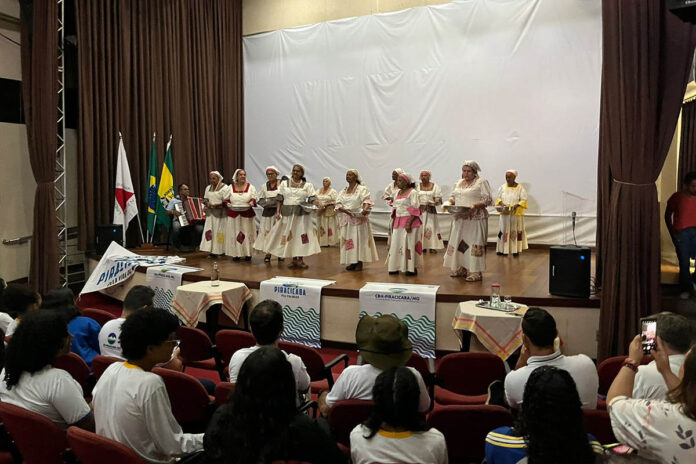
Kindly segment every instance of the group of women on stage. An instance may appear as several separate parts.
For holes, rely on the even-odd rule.
[[[244,169],[235,170],[231,185],[225,185],[219,172],[211,171],[204,197],[206,205],[206,223],[200,249],[215,255],[226,254],[236,260],[250,261],[254,249],[265,253],[264,261],[292,259],[288,266],[292,268],[307,269],[304,257],[320,253],[320,246],[339,246],[341,263],[349,270],[362,270],[363,263],[379,260],[368,216],[374,204],[369,189],[363,184],[358,170],[350,169],[346,174],[347,186],[337,193],[329,177],[324,178],[319,190],[306,180],[304,166],[294,164],[290,177],[284,177],[275,166],[266,168],[267,181],[258,193],[247,181]],[[416,276],[424,252],[434,253],[445,248],[438,221],[437,206],[441,205],[452,214],[453,219],[443,265],[451,269],[453,277],[462,277],[467,281],[480,281],[484,270],[488,225],[488,207],[495,205],[500,213],[500,226],[496,250],[498,254],[518,256],[527,246],[523,212],[527,207],[527,195],[524,187],[516,182],[517,170],[508,170],[505,175],[506,180],[494,198],[488,181],[479,176],[480,166],[474,161],[465,161],[462,167],[462,177],[454,185],[449,199],[443,203],[441,188],[431,180],[431,171],[421,171],[418,185],[413,177],[399,169],[392,171],[392,181],[385,189],[382,197],[392,208],[389,227],[387,266],[390,274],[403,273]],[[256,231],[254,205],[263,206],[258,236]],[[316,227],[311,214],[316,212]]]

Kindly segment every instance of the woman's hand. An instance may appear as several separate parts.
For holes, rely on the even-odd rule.
[[[642,362],[644,355],[642,345],[642,336],[637,334],[630,343],[628,351],[629,353],[628,357],[633,361],[639,364]]]

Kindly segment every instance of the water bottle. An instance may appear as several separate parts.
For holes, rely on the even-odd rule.
[[[501,304],[500,289],[500,284],[498,283],[493,283],[491,286],[490,302],[490,306],[493,308],[500,308]]]
[[[218,266],[217,261],[213,263],[213,268],[211,274],[211,286],[214,287],[219,287],[220,284]]]

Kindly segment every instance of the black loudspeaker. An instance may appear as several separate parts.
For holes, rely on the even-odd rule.
[[[667,6],[669,10],[683,20],[690,23],[696,23],[696,0],[667,0]]]
[[[113,240],[123,247],[123,225],[109,224],[106,225],[100,225],[96,226],[96,238],[95,242],[96,253],[102,256]]]
[[[550,251],[549,282],[549,293],[553,295],[570,297],[585,298],[589,298],[590,294],[591,262],[591,252],[589,247],[569,246],[551,246]]]

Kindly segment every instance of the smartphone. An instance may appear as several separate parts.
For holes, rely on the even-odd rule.
[[[656,335],[657,319],[641,319],[642,326],[642,330],[641,334],[642,342],[643,354],[650,354],[651,350],[657,350]]]

